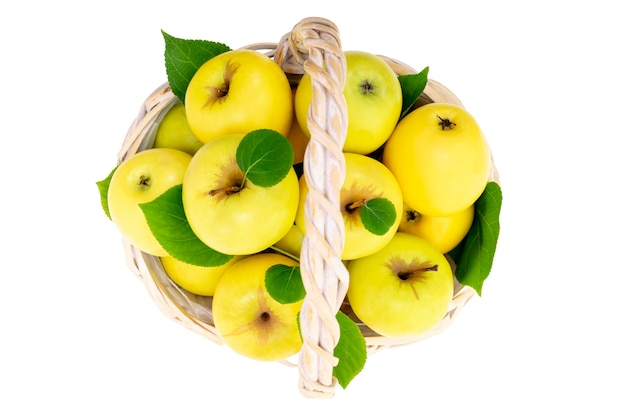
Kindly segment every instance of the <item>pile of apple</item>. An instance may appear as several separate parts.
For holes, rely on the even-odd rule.
[[[221,52],[200,65],[186,87],[186,95],[169,109],[158,126],[153,147],[135,154],[116,166],[107,179],[99,182],[104,209],[126,240],[142,251],[159,258],[170,279],[186,291],[211,298],[214,325],[226,344],[238,353],[259,360],[283,360],[298,352],[302,343],[297,318],[304,295],[298,268],[302,240],[305,233],[304,204],[308,189],[300,168],[310,135],[306,120],[313,90],[307,73],[293,86],[277,63],[258,51],[244,49]],[[474,205],[488,184],[491,165],[490,149],[475,119],[464,109],[453,104],[431,103],[407,110],[399,77],[382,58],[367,52],[348,51],[345,94],[349,121],[345,143],[346,179],[341,191],[341,209],[345,223],[345,245],[342,256],[350,275],[347,300],[352,312],[365,325],[383,337],[410,338],[428,331],[444,317],[453,298],[455,276],[446,254],[462,242],[474,220]]]

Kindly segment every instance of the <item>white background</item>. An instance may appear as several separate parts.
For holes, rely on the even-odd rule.
[[[378,2],[296,1],[213,2],[163,1],[94,3],[63,1],[26,2],[0,9],[2,122],[0,233],[2,239],[0,377],[0,416],[64,415],[69,416],[127,415],[154,416],[230,415],[263,412],[279,415],[481,415],[485,416],[570,415],[625,416],[623,395],[626,384],[624,222],[626,71],[623,56],[626,33],[616,1],[528,1],[516,3],[483,1]],[[344,49],[360,49],[392,56],[419,69],[430,66],[430,76],[452,89],[480,122],[490,142],[501,175],[504,197],[498,253],[482,297],[474,297],[449,329],[428,341],[371,355],[365,369],[346,390],[339,389],[332,400],[305,400],[297,390],[297,370],[280,365],[250,361],[189,331],[162,315],[140,282],[126,266],[119,234],[102,212],[95,182],[105,177],[116,162],[117,151],[144,98],[165,80],[161,29],[177,37],[216,40],[238,47],[261,41],[276,42],[303,17],[320,15],[334,21],[341,30]]]

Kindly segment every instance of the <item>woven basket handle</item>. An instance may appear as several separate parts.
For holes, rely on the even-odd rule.
[[[342,150],[347,128],[347,108],[343,91],[346,73],[346,60],[341,48],[338,30],[332,22],[322,18],[307,18],[298,23],[285,39],[287,47],[282,49],[283,68],[289,65],[289,60],[295,60],[312,79],[312,101],[308,115],[308,127],[312,135],[304,157],[304,174],[309,190],[305,204],[305,224],[306,230],[300,258],[300,267],[306,294],[300,314],[300,321],[303,343],[298,362],[300,374],[300,392],[308,397],[333,397],[337,381],[333,376],[333,368],[338,362],[333,353],[340,334],[336,316],[347,292],[349,275],[341,259],[344,243],[344,225],[340,207],[340,190],[345,178],[345,160]]]

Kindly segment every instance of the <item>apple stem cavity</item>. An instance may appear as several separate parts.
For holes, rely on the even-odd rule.
[[[229,89],[229,85],[225,84],[224,86],[218,87],[210,87],[211,89],[212,94],[211,95],[216,99],[218,99],[224,97],[228,94]]]
[[[452,130],[456,125],[456,124],[447,118],[443,118],[439,116],[437,116],[439,120],[438,126],[439,125],[443,131],[448,130]]]
[[[429,272],[435,272],[439,270],[438,264],[433,264],[430,262],[423,262],[413,261],[408,263],[400,258],[394,258],[389,262],[388,266],[401,281],[418,280],[422,278],[424,273]]]
[[[208,98],[204,106],[204,107],[209,106],[227,97],[232,80],[233,77],[239,67],[239,65],[229,61],[226,66],[223,80],[223,84],[218,86],[206,86]]]
[[[364,80],[360,85],[360,92],[365,95],[371,95],[375,93],[375,89],[373,84],[368,80]]]
[[[348,213],[352,213],[356,211],[358,209],[366,204],[366,199],[361,199],[350,203],[346,204],[345,208]]]
[[[406,220],[410,222],[413,222],[418,220],[421,216],[422,215],[418,212],[414,210],[407,210],[406,213]]]
[[[150,178],[149,176],[141,175],[139,179],[138,185],[141,190],[147,190],[150,186]]]

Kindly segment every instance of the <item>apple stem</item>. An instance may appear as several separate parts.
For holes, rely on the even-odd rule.
[[[346,211],[350,212],[350,213],[363,206],[366,204],[366,199],[361,199],[346,205]]]
[[[242,187],[237,185],[233,186],[223,187],[221,188],[209,191],[208,194],[210,196],[215,196],[223,193],[224,194],[228,196],[236,193],[240,191],[241,191]]]
[[[417,269],[401,273],[398,274],[398,277],[403,281],[408,279],[417,274],[420,274],[424,272],[429,272],[438,271],[438,265],[436,264],[434,265],[426,266],[418,268]]]
[[[275,246],[271,246],[270,248],[276,252],[282,254],[295,260],[299,262],[301,260],[296,256],[294,256],[294,255]]]
[[[452,130],[456,125],[456,124],[447,118],[443,118],[439,116],[437,116],[440,121],[438,124],[441,128],[441,130]]]

